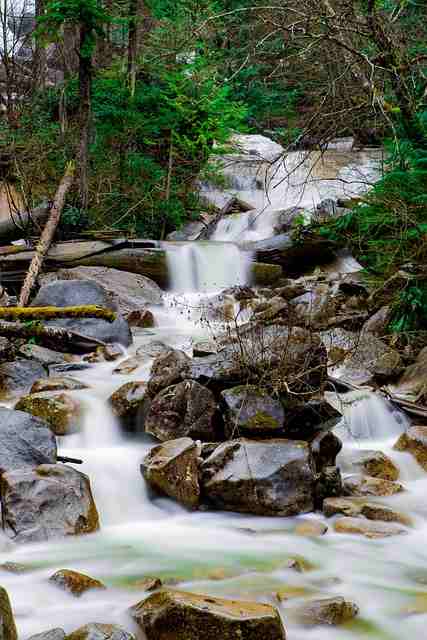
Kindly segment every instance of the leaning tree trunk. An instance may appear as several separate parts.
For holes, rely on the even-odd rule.
[[[46,255],[49,250],[52,241],[65,203],[66,196],[74,180],[75,167],[74,163],[69,163],[56,193],[49,217],[41,236],[34,256],[32,260],[22,287],[19,302],[20,306],[25,306],[28,302],[31,292],[39,273]]]
[[[92,77],[93,71],[92,50],[89,43],[91,36],[90,30],[82,23],[80,33],[79,74],[79,87],[80,109],[79,117],[80,123],[80,140],[78,154],[78,186],[80,205],[81,209],[87,209],[89,197],[89,189],[88,185],[89,173],[89,143],[91,112]]]

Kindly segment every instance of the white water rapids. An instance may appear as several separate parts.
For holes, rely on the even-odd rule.
[[[405,427],[404,419],[381,400],[371,395],[345,407],[345,418],[338,430],[347,448],[380,449],[398,464],[406,491],[394,497],[379,500],[413,516],[414,526],[406,536],[375,540],[335,533],[331,522],[318,513],[298,518],[264,518],[217,512],[188,512],[169,499],[149,496],[139,469],[141,460],[151,445],[147,440],[126,438],[121,432],[106,402],[111,393],[130,380],[148,380],[151,361],[130,375],[113,374],[116,363],[93,364],[88,370],[72,373],[91,387],[86,390],[73,392],[84,406],[81,433],[60,439],[60,454],[84,459],[81,470],[89,475],[101,522],[101,530],[96,534],[34,545],[16,546],[4,536],[0,538],[0,563],[9,562],[28,564],[32,572],[15,575],[0,569],[1,584],[9,591],[21,639],[56,626],[70,632],[89,622],[116,623],[131,631],[135,631],[126,609],[146,596],[137,582],[145,576],[157,576],[184,589],[206,594],[273,603],[282,612],[289,640],[396,640],[426,638],[427,613],[409,614],[415,603],[423,603],[427,612],[427,505],[427,477],[410,455],[393,451],[392,446]],[[247,268],[232,244],[186,247],[186,256],[179,250],[169,257],[176,294],[186,294],[194,301],[211,300],[219,289],[247,281]],[[282,589],[304,588],[311,597],[345,596],[360,607],[360,617],[349,627],[320,627],[304,629],[293,626],[287,620],[286,603],[280,604],[273,595]],[[191,353],[192,342],[210,336],[209,330],[197,321],[198,314],[187,313],[169,297],[165,308],[153,310],[159,325],[154,330],[140,330],[127,357],[145,342],[160,340]],[[47,582],[57,569],[72,569],[102,580],[109,587],[103,591],[91,591],[77,599]],[[308,518],[326,522],[330,528],[321,538],[305,538],[293,533],[296,523]],[[311,570],[300,573],[286,566],[291,558],[301,558],[311,565]]]

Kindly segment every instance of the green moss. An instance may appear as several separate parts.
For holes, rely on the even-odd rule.
[[[271,430],[278,429],[280,426],[279,422],[272,416],[265,413],[259,410],[255,415],[247,421],[247,427],[255,430],[260,429],[264,430],[271,429]]]

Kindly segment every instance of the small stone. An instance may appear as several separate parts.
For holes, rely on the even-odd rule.
[[[328,526],[319,521],[313,520],[305,520],[301,522],[295,527],[294,532],[296,534],[305,537],[319,537],[325,535],[328,530]]]
[[[193,357],[201,357],[210,355],[218,353],[218,347],[214,341],[199,341],[193,345]]]
[[[375,539],[388,537],[405,534],[408,532],[398,525],[392,522],[385,522],[368,520],[363,518],[348,517],[344,517],[337,520],[334,525],[336,533],[356,534],[365,536],[366,538]]]
[[[411,518],[405,514],[398,512],[387,506],[376,503],[363,503],[360,514],[370,520],[389,522],[396,522],[406,526],[411,526],[412,524]]]
[[[293,607],[287,610],[290,616],[301,624],[310,626],[315,625],[327,625],[334,626],[341,625],[356,617],[360,609],[352,602],[347,601],[342,597],[332,597],[334,598],[319,599],[306,602],[297,607]]]
[[[123,385],[113,393],[109,400],[113,413],[120,421],[121,426],[127,431],[134,433],[142,432],[146,413],[149,407],[149,399],[147,395],[147,387],[146,382],[140,381],[134,381]]]
[[[120,358],[124,355],[124,351],[120,344],[108,344],[107,345],[99,346],[95,352],[83,356],[83,361],[88,362],[94,363],[103,362],[112,362]]]
[[[271,606],[252,602],[243,602],[165,589],[157,592],[130,609],[131,615],[148,640],[194,640],[231,640],[237,638],[241,640],[285,640],[286,636],[278,611]]]
[[[113,370],[113,374],[128,375],[132,373],[138,369],[142,364],[141,360],[136,357],[130,357],[122,362]]]
[[[344,495],[357,497],[374,496],[382,497],[394,495],[404,490],[404,488],[400,483],[358,474],[355,474],[346,478],[343,483],[343,491]]]
[[[80,390],[89,388],[89,386],[81,381],[71,377],[65,377],[53,376],[48,378],[39,380],[36,381],[31,388],[30,394],[41,393],[39,392],[69,391]]]
[[[27,573],[32,570],[29,566],[23,564],[11,562],[6,562],[0,565],[0,569],[1,569],[10,573],[16,574],[20,574]]]
[[[105,589],[106,587],[103,583],[84,574],[70,570],[63,569],[58,571],[49,578],[49,581],[64,590],[77,597],[81,596],[85,592],[92,589]]]
[[[346,498],[328,498],[323,501],[323,512],[326,517],[331,517],[338,514],[351,517],[359,516],[360,514],[363,503],[360,499]]]
[[[306,596],[308,592],[308,588],[301,586],[290,585],[280,589],[280,590],[275,593],[275,597],[280,603],[285,602],[289,600],[294,598],[298,598]]]
[[[56,628],[48,631],[39,633],[34,635],[26,640],[65,640],[66,634],[64,630],[60,628]]]
[[[160,578],[147,576],[134,582],[132,585],[143,591],[147,591],[149,592],[154,591],[162,587],[162,582]]]
[[[411,454],[422,468],[427,472],[427,426],[413,426],[408,428],[406,432],[402,434],[394,446],[394,449],[398,451],[405,451]]]
[[[72,358],[71,354],[64,354],[36,344],[30,344],[28,343],[19,348],[18,353],[24,357],[35,361],[43,365],[60,364],[71,360]]]

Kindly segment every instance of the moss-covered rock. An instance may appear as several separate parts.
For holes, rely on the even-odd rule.
[[[411,520],[409,516],[397,511],[386,505],[383,505],[377,502],[368,502],[362,498],[357,498],[342,497],[338,498],[327,498],[323,503],[323,511],[326,517],[330,517],[337,515],[342,515],[350,517],[355,517],[362,516],[370,520],[374,520],[386,522],[396,522],[407,526],[411,526]]]
[[[391,481],[396,481],[399,477],[399,469],[391,459],[381,451],[367,450],[354,450],[346,452],[340,456],[340,466],[343,472],[358,473],[363,473],[369,476]]]
[[[237,640],[285,640],[286,636],[279,614],[272,606],[255,603],[221,599],[190,593],[167,590],[161,590],[133,607],[130,612],[133,618],[149,640]]]
[[[311,626],[316,625],[326,625],[335,626],[344,624],[355,617],[358,613],[359,609],[355,603],[346,600],[342,597],[334,597],[332,598],[318,599],[305,602],[297,607],[292,607],[286,610],[289,616],[300,624]]]
[[[147,393],[147,384],[143,381],[132,381],[124,384],[112,394],[109,400],[114,415],[118,418],[123,429],[133,433],[142,432],[144,428],[144,417],[149,405],[150,400]]]
[[[0,620],[1,636],[2,640],[17,640],[18,637],[14,618],[8,593],[3,587],[0,587]]]
[[[80,390],[90,388],[86,384],[77,379],[71,377],[53,376],[48,378],[37,380],[32,386],[30,392],[32,394],[44,392],[68,391]]]
[[[66,637],[66,640],[135,640],[133,635],[117,625],[96,623],[90,623],[73,632]]]
[[[398,451],[405,451],[411,454],[422,468],[427,472],[427,426],[414,426],[409,428],[406,432],[402,434],[393,448]]]
[[[58,571],[49,578],[49,582],[68,592],[77,597],[81,596],[85,592],[92,589],[104,589],[106,588],[104,584],[98,580],[84,574],[71,570],[63,569]]]
[[[265,434],[274,434],[284,428],[285,412],[279,400],[270,396],[263,388],[252,385],[242,385],[223,391],[221,395],[225,418],[225,431],[228,438],[243,436],[255,436]]]
[[[48,424],[55,435],[62,436],[77,432],[79,429],[81,410],[80,405],[76,399],[64,393],[54,393],[48,391],[24,396],[16,404],[15,409],[29,413],[42,419]]]

